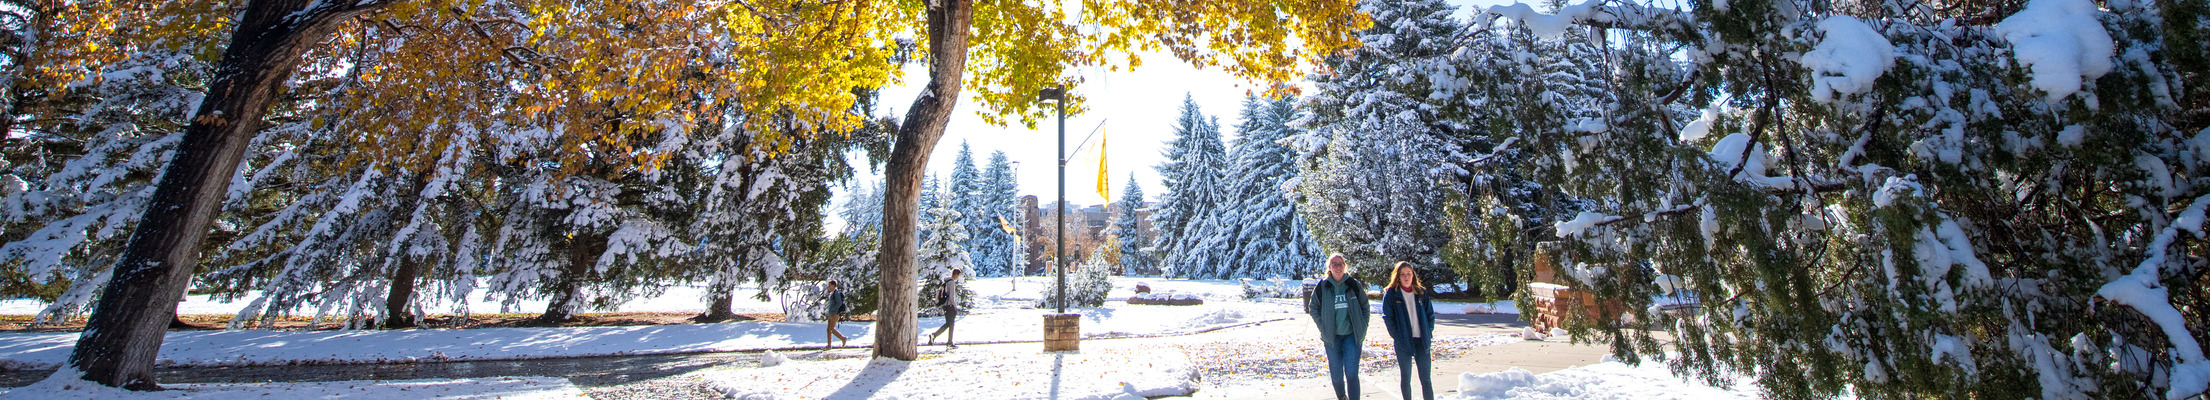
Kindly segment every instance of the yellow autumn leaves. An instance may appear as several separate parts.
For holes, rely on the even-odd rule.
[[[322,122],[318,129],[354,143],[352,158],[405,168],[431,168],[450,145],[481,146],[492,140],[533,141],[548,152],[520,156],[540,157],[567,173],[655,168],[669,157],[656,146],[666,130],[735,124],[757,134],[752,143],[773,153],[811,135],[840,134],[865,125],[858,90],[901,84],[901,63],[926,54],[925,0],[728,0],[722,1],[426,0],[397,2],[352,21],[309,51],[289,90],[294,98],[311,98],[297,114]],[[1280,82],[1299,78],[1320,56],[1355,45],[1353,33],[1369,24],[1350,0],[1088,0],[1059,2],[979,0],[965,85],[991,123],[1038,122],[1046,109],[1033,95],[1041,87],[1082,83],[1069,69],[1088,66],[1134,67],[1143,61],[1126,54],[1164,49],[1185,60],[1260,81]],[[139,51],[165,45],[210,62],[218,58],[233,29],[228,19],[242,2],[181,0],[177,1],[58,3],[37,53],[23,57],[23,77],[60,91]],[[1077,97],[1070,112],[1083,111]]]

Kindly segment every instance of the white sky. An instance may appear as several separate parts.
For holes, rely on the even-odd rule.
[[[1088,98],[1091,112],[1067,117],[1068,152],[1073,152],[1082,140],[1101,120],[1106,121],[1109,186],[1117,198],[1132,171],[1147,197],[1155,201],[1164,190],[1155,166],[1161,163],[1185,94],[1192,97],[1205,115],[1219,117],[1223,139],[1233,146],[1241,103],[1247,93],[1254,93],[1263,87],[1234,77],[1217,68],[1198,70],[1166,53],[1145,53],[1143,66],[1134,71],[1108,72],[1093,68],[1076,71],[1089,77],[1085,85],[1069,89]],[[1056,125],[1048,121],[1031,130],[1020,126],[996,127],[983,122],[975,113],[981,108],[969,98],[961,98],[944,136],[929,159],[929,172],[947,180],[962,140],[972,147],[978,168],[986,168],[990,153],[1001,149],[1017,164],[1016,171],[1023,195],[1037,195],[1044,204],[1055,200]],[[907,84],[882,90],[881,113],[895,110],[900,118],[925,83],[926,65],[912,65],[907,68]],[[1076,205],[1106,202],[1094,192],[1095,175],[1087,169],[1069,165],[1066,198]],[[1461,19],[1474,13],[1471,7],[1514,3],[1510,0],[1446,0],[1460,7],[1457,14]],[[882,178],[861,167],[854,184],[879,185]]]

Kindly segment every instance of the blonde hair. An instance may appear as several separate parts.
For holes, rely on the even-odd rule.
[[[1386,287],[1401,288],[1399,275],[1406,269],[1413,269],[1413,273],[1409,275],[1412,280],[1412,293],[1424,293],[1426,288],[1417,273],[1416,269],[1408,262],[1401,261],[1392,268],[1390,279]]]

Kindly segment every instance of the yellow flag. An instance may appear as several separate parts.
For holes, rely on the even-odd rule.
[[[1015,229],[1008,221],[1004,216],[998,214],[997,219],[1001,222],[1001,227],[1007,234],[1012,235],[1018,235]]]
[[[1106,159],[1106,138],[1102,130],[1098,139],[1098,148],[1096,149],[1097,165],[1097,172],[1096,191],[1107,203],[1113,200],[1109,191],[1109,179],[1107,174]]]
[[[1075,165],[1087,166],[1095,165],[1096,178],[1095,185],[1096,192],[1106,203],[1113,200],[1109,191],[1110,183],[1106,162],[1106,132],[1102,121],[1095,132],[1077,150],[1073,158]]]

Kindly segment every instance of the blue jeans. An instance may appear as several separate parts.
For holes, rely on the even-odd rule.
[[[1361,393],[1359,385],[1359,365],[1362,348],[1362,343],[1357,343],[1353,335],[1327,335],[1323,337],[1325,355],[1327,359],[1331,383],[1339,400],[1357,399]]]
[[[1400,392],[1406,400],[1413,399],[1412,387],[1415,374],[1421,385],[1423,398],[1429,400],[1434,399],[1431,366],[1431,338],[1423,337],[1419,338],[1396,338],[1394,342],[1397,361],[1400,371]],[[1416,363],[1417,371],[1413,370]]]

